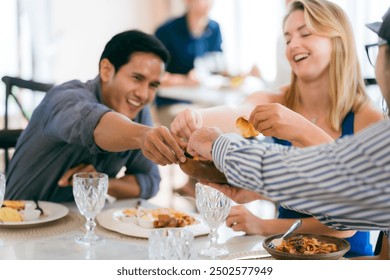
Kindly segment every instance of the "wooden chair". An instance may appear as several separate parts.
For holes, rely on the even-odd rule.
[[[38,92],[46,93],[53,85],[48,83],[42,83],[30,80],[26,80],[15,77],[5,76],[1,78],[5,85],[5,91],[4,118],[4,125],[0,132],[0,149],[4,149],[4,172],[7,171],[10,158],[11,155],[10,152],[16,145],[17,140],[22,132],[24,128],[10,128],[10,117],[9,113],[10,109],[10,102],[11,98],[13,99],[23,118],[28,122],[29,120],[29,116],[23,105],[21,101],[23,95],[27,92],[34,94]],[[19,89],[18,94],[14,91],[15,87]]]

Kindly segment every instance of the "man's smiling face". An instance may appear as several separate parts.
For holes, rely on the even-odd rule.
[[[134,119],[144,106],[152,102],[156,94],[156,91],[160,85],[161,78],[164,72],[164,63],[158,56],[152,53],[137,52],[133,53],[128,63],[124,65],[115,73],[115,69],[108,59],[103,59],[100,63],[100,74],[102,86],[103,103],[113,110],[130,118]]]

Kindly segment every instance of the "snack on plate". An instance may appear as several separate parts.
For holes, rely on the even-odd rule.
[[[25,202],[21,200],[4,200],[3,203],[3,207],[7,207],[18,210],[24,210],[25,206]]]
[[[20,222],[23,220],[21,214],[15,209],[7,207],[4,207],[0,208],[0,222]]]
[[[150,228],[176,227],[182,227],[193,224],[195,222],[195,218],[185,213],[180,212],[169,208],[160,208],[156,209],[138,209],[138,223],[141,227]]]
[[[135,208],[127,208],[122,211],[123,216],[122,216],[121,220],[125,222],[137,223],[137,209]]]
[[[137,209],[135,208],[129,208],[124,210],[123,209],[123,214],[128,217],[137,216]]]
[[[184,227],[193,224],[196,220],[191,216],[184,213],[179,212],[175,212],[173,215],[163,214],[158,215],[156,220],[154,222],[154,228],[171,227]]]
[[[239,128],[244,138],[248,138],[257,136],[261,133],[254,128],[253,124],[249,122],[247,118],[244,116],[240,116],[236,121],[236,127]]]

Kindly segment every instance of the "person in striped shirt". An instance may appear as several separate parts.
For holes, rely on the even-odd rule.
[[[210,184],[238,202],[243,203],[267,197],[279,202],[289,208],[309,213],[326,225],[336,229],[373,230],[389,231],[390,225],[390,120],[386,119],[354,135],[337,140],[333,143],[305,148],[286,147],[264,143],[254,140],[248,140],[234,134],[224,134],[218,128],[204,127],[193,132],[188,142],[187,151],[192,154],[198,154],[204,158],[213,160],[218,168],[226,175],[229,185]],[[366,25],[379,36],[378,43],[367,46],[367,53],[371,53],[368,49],[378,48],[377,58],[369,57],[372,63],[376,62],[375,71],[377,81],[387,105],[390,106],[390,7],[380,23]],[[252,112],[250,120],[254,126],[258,126],[253,117],[257,112]]]
[[[383,120],[383,114],[370,103],[365,91],[364,83],[360,70],[352,29],[346,14],[337,4],[324,0],[300,0],[291,2],[283,22],[283,31],[286,47],[286,56],[291,66],[292,72],[291,85],[282,88],[279,93],[259,92],[251,94],[242,105],[232,108],[217,107],[198,110],[204,125],[216,125],[225,132],[234,132],[236,118],[241,115],[249,115],[255,107],[262,120],[256,128],[266,136],[271,136],[275,143],[291,146],[308,146],[331,142],[335,139],[355,133],[378,121]],[[227,220],[233,219],[235,223],[227,223],[233,230],[244,231],[249,234],[269,235],[286,231],[298,217],[304,220],[299,231],[317,233],[346,238],[352,246],[346,257],[373,255],[369,232],[339,231],[325,226],[312,216],[279,206],[277,219],[261,219],[253,215],[243,207],[234,206]],[[191,121],[184,112],[171,126],[172,132],[182,136],[182,132]],[[211,120],[210,114],[215,115]],[[349,50],[346,54],[345,49]]]

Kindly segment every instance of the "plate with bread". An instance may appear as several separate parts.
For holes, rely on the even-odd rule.
[[[4,200],[1,206],[0,211],[0,227],[19,227],[35,225],[57,220],[67,215],[69,211],[67,207],[57,203],[43,201],[39,201],[37,206],[36,202],[28,200]]]
[[[99,214],[96,219],[99,225],[109,230],[117,232],[125,235],[144,238],[148,238],[148,236],[150,231],[158,228],[185,228],[193,232],[194,236],[204,235],[209,233],[209,227],[200,219],[198,214],[181,212],[170,208],[149,208],[137,207],[135,208],[121,208],[109,209]]]

